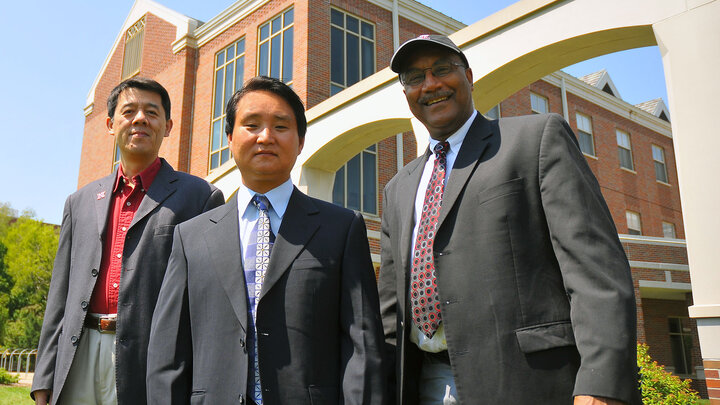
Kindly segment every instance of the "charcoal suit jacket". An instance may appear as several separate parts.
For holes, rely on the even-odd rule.
[[[639,404],[636,362],[636,309],[630,269],[611,216],[597,182],[578,147],[577,142],[566,122],[557,114],[510,118],[490,121],[478,114],[464,139],[445,187],[434,246],[437,285],[450,360],[460,404],[571,404],[573,395],[597,395]],[[417,346],[408,340],[413,325],[408,300],[411,243],[414,221],[414,202],[420,178],[429,152],[405,166],[388,184],[384,191],[381,243],[382,253],[379,287],[386,342],[395,359],[396,400],[398,404],[416,404],[421,355]]]

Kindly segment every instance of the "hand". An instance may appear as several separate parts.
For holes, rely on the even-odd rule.
[[[50,405],[50,400],[52,396],[52,390],[48,390],[44,389],[46,390],[38,390],[33,392],[33,393],[35,400],[35,404],[38,405]]]
[[[581,395],[574,397],[574,405],[622,405],[625,404],[621,401],[616,400],[607,398],[590,396]]]

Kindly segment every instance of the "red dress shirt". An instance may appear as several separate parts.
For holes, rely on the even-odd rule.
[[[158,173],[162,163],[158,157],[150,166],[137,175],[133,177],[132,181],[125,176],[121,165],[118,172],[112,192],[112,199],[106,228],[100,269],[97,281],[90,302],[90,312],[102,314],[116,314],[122,269],[122,256],[124,248],[125,239],[135,214],[144,196]]]

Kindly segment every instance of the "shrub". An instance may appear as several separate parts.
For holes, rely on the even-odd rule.
[[[4,385],[16,383],[19,381],[19,376],[10,373],[6,370],[4,368],[0,368],[0,384],[6,384]]]
[[[638,344],[637,351],[637,359],[640,370],[640,382],[642,393],[643,404],[648,405],[689,405],[698,403],[699,399],[697,392],[691,389],[689,379],[683,380],[674,375],[665,371],[657,362],[652,360],[648,353],[648,346],[645,344]]]

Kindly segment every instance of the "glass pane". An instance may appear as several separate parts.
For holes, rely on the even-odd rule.
[[[359,41],[358,37],[347,33],[346,38],[346,70],[347,74],[345,86],[350,86],[358,81],[359,81]]]
[[[293,75],[293,41],[294,39],[293,28],[291,27],[284,32],[283,37],[282,73],[283,79],[282,77],[283,82],[288,82],[292,81]]]
[[[630,139],[628,134],[620,131],[616,131],[618,145],[623,147],[627,149],[631,149]]]
[[[219,165],[219,152],[211,155],[211,159],[210,168],[211,170],[217,168]]]
[[[267,39],[269,36],[269,23],[262,26],[261,25],[260,32],[260,39],[261,41]]]
[[[360,210],[360,155],[356,155],[346,163],[347,177],[347,196],[346,207],[355,210]]]
[[[366,148],[366,150],[371,151],[376,151],[376,144],[373,144],[371,145]]]
[[[344,88],[333,84],[331,84],[331,90],[330,95],[332,96],[338,93],[343,90],[344,90]]]
[[[344,185],[345,181],[345,168],[341,167],[336,173],[333,189],[333,203],[338,204],[336,205],[344,206],[344,197],[345,189]]]
[[[665,166],[663,163],[654,162],[656,178],[658,180],[667,183],[668,181]]]
[[[238,58],[236,63],[236,67],[235,84],[234,90],[238,90],[242,87],[244,75],[244,56]]]
[[[215,151],[219,149],[220,148],[221,138],[223,136],[222,132],[221,124],[222,120],[218,120],[213,123],[212,136],[212,144],[211,151]]]
[[[230,153],[228,148],[224,149],[223,149],[221,153],[221,159],[220,163],[222,164],[229,160]]]
[[[216,118],[222,115],[224,110],[223,105],[223,77],[224,69],[221,69],[216,72],[215,84],[215,88],[214,90],[215,94],[214,101],[213,118]]]
[[[261,45],[259,50],[258,67],[258,75],[268,76],[268,64],[269,60],[268,49],[269,43],[267,42]]]
[[[579,132],[579,142],[581,151],[585,153],[590,155],[594,155],[594,152],[592,136],[590,134],[580,131]]]
[[[680,333],[681,331],[681,323],[679,318],[668,318],[669,327],[670,333]]]
[[[270,70],[270,77],[280,78],[280,73],[281,51],[281,36],[274,36],[271,41],[271,47]]]
[[[222,51],[218,53],[216,59],[216,68],[224,64],[225,58],[225,53],[226,52]]]
[[[376,162],[376,155],[372,153],[363,152],[363,166],[362,164],[363,172],[363,186],[362,188],[363,192],[362,196],[363,206],[362,211],[367,213],[376,214],[377,189]]]
[[[239,41],[238,41],[236,46],[237,48],[237,55],[240,55],[244,53],[245,51],[245,42],[244,38]]]
[[[675,368],[675,374],[688,374],[685,366],[685,362],[682,341],[681,336],[677,335],[671,335],[670,338],[671,348],[673,361],[673,365]]]
[[[374,32],[373,25],[370,24],[366,22],[362,22],[361,24],[362,30],[362,32],[361,32],[363,36],[370,39],[374,39]]]
[[[233,93],[233,86],[234,66],[234,62],[230,62],[226,67],[225,84],[225,95],[223,103],[223,112],[227,104]]]
[[[294,9],[291,9],[284,13],[284,25],[282,26],[286,27],[294,22]]]
[[[344,14],[339,11],[335,9],[331,9],[331,23],[341,27],[344,27]]]
[[[331,30],[331,81],[341,84],[345,84],[344,77],[344,36],[342,30],[333,27]]]
[[[282,27],[282,16],[279,16],[274,19],[273,19],[271,23],[272,27],[272,34],[279,32]]]
[[[346,29],[355,33],[359,33],[359,21],[358,19],[348,15],[346,15],[346,19],[347,25]]]
[[[653,159],[656,161],[660,162],[664,162],[664,154],[662,148],[658,147],[659,146],[652,145],[652,151]]]
[[[227,136],[222,136],[221,139],[221,148],[228,146],[228,141]],[[224,116],[223,119],[221,121],[221,129],[224,129],[226,121]]]
[[[621,167],[623,167],[630,170],[633,170],[633,165],[631,152],[627,149],[619,148],[619,155],[620,163]]]
[[[227,60],[230,60],[234,58],[235,56],[235,48],[234,46],[230,46],[227,50]]]
[[[372,42],[366,40],[362,40],[362,78],[365,78],[373,74],[375,70],[374,57],[374,47]]]
[[[675,229],[673,224],[665,222],[662,223],[663,232],[663,236],[666,238],[676,238]]]

